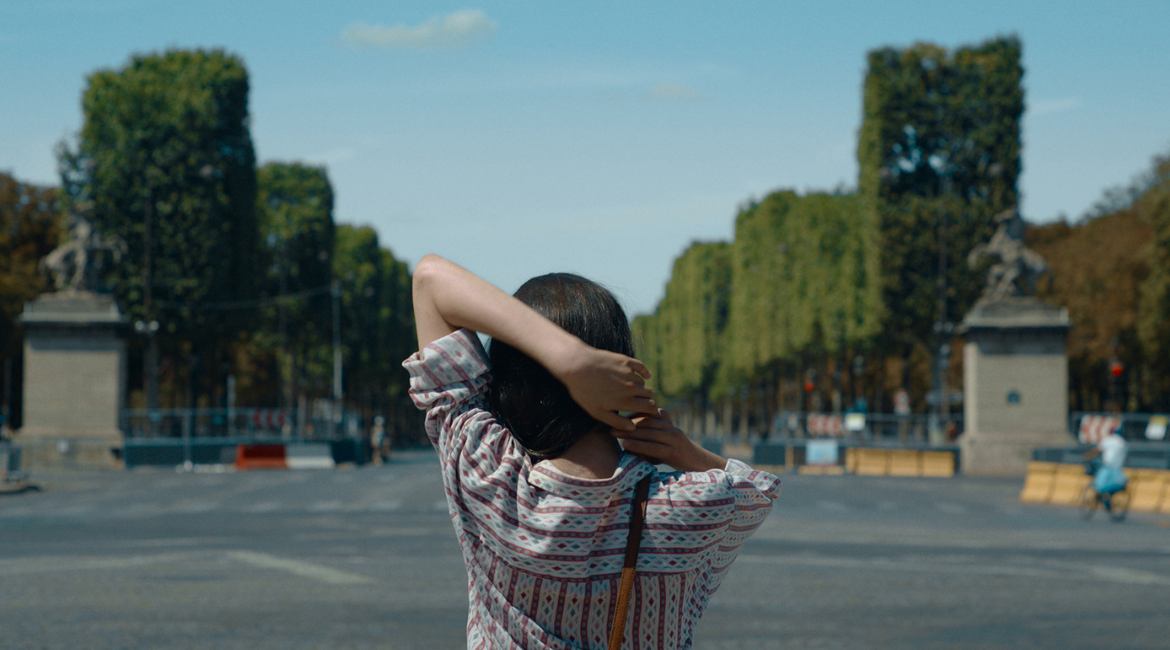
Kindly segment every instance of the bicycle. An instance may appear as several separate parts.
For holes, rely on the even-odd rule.
[[[1097,509],[1098,505],[1102,505],[1112,521],[1119,523],[1123,521],[1127,514],[1130,501],[1130,495],[1126,486],[1116,492],[1103,494],[1098,491],[1091,482],[1085,489],[1079,505],[1082,518],[1087,521],[1092,518]]]

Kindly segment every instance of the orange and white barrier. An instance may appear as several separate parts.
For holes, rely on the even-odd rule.
[[[818,436],[822,436],[841,437],[844,432],[844,421],[841,415],[809,414],[807,419],[806,426],[809,435]]]
[[[1081,420],[1078,435],[1079,441],[1084,444],[1097,444],[1117,427],[1121,425],[1121,418],[1114,416],[1092,415],[1084,415]]]
[[[237,444],[234,467],[238,470],[267,469],[331,469],[336,466],[329,443],[278,444]]]

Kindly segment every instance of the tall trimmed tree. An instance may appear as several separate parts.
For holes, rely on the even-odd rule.
[[[971,307],[982,289],[982,272],[967,267],[966,253],[993,233],[995,215],[1017,206],[1020,165],[1020,121],[1024,107],[1020,42],[1011,36],[951,52],[926,42],[905,49],[883,48],[870,52],[864,88],[864,115],[859,144],[861,210],[880,229],[884,302],[888,307],[883,339],[890,352],[931,342],[933,325],[939,317],[940,248],[943,254],[948,320],[957,320]]]
[[[160,323],[163,349],[196,348],[224,340],[247,325],[246,310],[198,310],[197,304],[254,297],[258,278],[255,161],[248,123],[248,76],[241,59],[219,50],[174,50],[167,53],[136,56],[120,70],[100,70],[90,76],[82,100],[84,124],[75,150],[59,150],[67,201],[92,203],[92,219],[103,234],[120,238],[129,249],[119,264],[110,267],[107,279],[123,309],[134,319],[146,319],[145,282],[151,277],[152,314]]]
[[[335,224],[333,216],[334,194],[325,169],[297,163],[268,163],[258,170],[257,210],[266,272],[262,274],[264,294],[277,299],[275,303],[268,303],[262,312],[264,324],[257,336],[259,344],[275,353],[283,388],[282,403],[289,405],[305,390],[317,397],[327,394],[331,385],[332,359],[330,348],[332,333],[332,309],[328,289],[334,277]]]

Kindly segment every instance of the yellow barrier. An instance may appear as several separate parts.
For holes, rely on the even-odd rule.
[[[954,476],[955,470],[955,457],[953,452],[941,451],[923,451],[921,454],[921,476],[926,477],[949,478]]]
[[[1057,467],[1049,502],[1055,505],[1078,505],[1086,488],[1091,481],[1091,477],[1086,474],[1082,465],[1078,464],[1061,464]]]
[[[802,465],[797,467],[797,473],[801,475],[826,475],[839,476],[845,473],[844,467],[837,465]]]
[[[855,472],[857,475],[870,476],[883,476],[888,475],[888,455],[887,450],[881,449],[870,449],[860,448],[856,450],[856,465]]]
[[[845,449],[845,461],[844,468],[846,472],[864,476],[918,477],[946,478],[953,477],[955,473],[955,459],[954,452],[946,451],[925,451],[898,449],[849,448]]]
[[[856,473],[857,469],[857,448],[850,447],[845,449],[845,471],[848,473]]]
[[[1029,462],[1024,486],[1019,497],[1020,501],[1026,503],[1048,503],[1050,500],[1058,464],[1051,462]]]
[[[1031,462],[1019,498],[1021,502],[1028,503],[1062,505],[1078,505],[1085,490],[1092,481],[1092,477],[1086,474],[1082,465],[1045,462]],[[1129,510],[1137,512],[1170,514],[1170,470],[1135,468],[1126,468],[1125,473],[1129,480],[1128,489],[1130,496]]]
[[[887,453],[887,472],[889,476],[902,477],[919,477],[922,473],[920,452],[913,450],[889,450]]]
[[[1129,509],[1136,512],[1158,512],[1163,501],[1167,483],[1170,478],[1170,472],[1163,470],[1128,470],[1130,481],[1128,488],[1131,494]]]

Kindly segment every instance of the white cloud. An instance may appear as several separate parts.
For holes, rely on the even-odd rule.
[[[1080,106],[1082,102],[1079,97],[1073,97],[1051,100],[1047,100],[1032,102],[1027,105],[1027,111],[1030,116],[1038,116],[1046,114],[1061,112],[1074,109]]]
[[[355,23],[345,28],[341,34],[341,42],[354,48],[396,48],[428,51],[458,49],[489,38],[495,33],[497,23],[481,11],[468,9],[459,11],[443,16],[437,16],[417,26],[398,24],[390,26]]]
[[[698,101],[704,99],[703,95],[695,89],[685,85],[669,83],[664,83],[653,86],[642,96],[646,99],[654,101],[685,102],[689,102]]]
[[[336,166],[354,159],[358,156],[360,152],[358,148],[353,146],[342,146],[308,156],[306,160],[315,161],[330,167]]]

